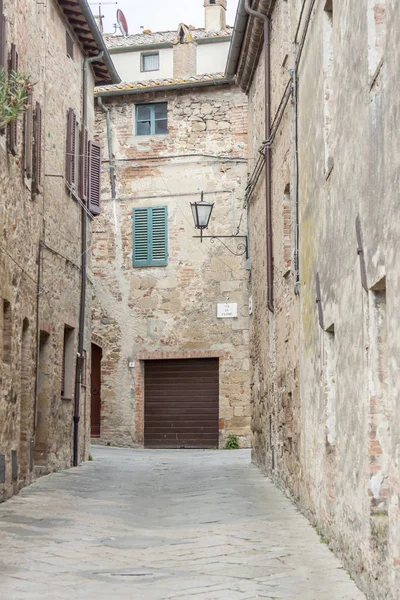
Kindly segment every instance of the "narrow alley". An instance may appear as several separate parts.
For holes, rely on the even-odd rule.
[[[297,600],[360,600],[365,597],[356,587],[345,570],[294,505],[254,467],[249,467],[250,451],[153,451],[94,447],[93,460],[76,469],[56,473],[42,478],[0,507],[0,546],[8,552],[2,552],[0,562],[0,600],[136,600],[199,599],[254,600],[258,598]]]

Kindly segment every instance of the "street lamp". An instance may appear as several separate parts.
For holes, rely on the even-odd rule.
[[[216,239],[225,246],[226,249],[232,254],[236,256],[246,255],[246,259],[248,259],[248,239],[247,235],[239,235],[205,236],[203,234],[203,230],[208,228],[212,212],[214,207],[214,203],[204,201],[204,192],[201,192],[201,201],[199,202],[190,203],[195,226],[196,229],[200,229],[200,236],[192,236],[195,238],[200,238],[202,244],[203,238],[210,239],[210,243],[214,243]],[[232,251],[230,247],[221,240],[224,239],[244,239],[244,242],[240,242],[237,246],[237,252]]]
[[[208,228],[209,223],[211,215],[214,205],[214,203],[209,203],[204,201],[204,194],[202,191],[201,196],[201,201],[197,202],[191,203],[191,208],[193,216],[196,229],[200,229],[201,235],[200,234],[201,243],[203,236],[203,230]]]

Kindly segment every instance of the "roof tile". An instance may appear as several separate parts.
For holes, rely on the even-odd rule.
[[[103,36],[107,47],[111,50],[115,48],[131,47],[165,43],[171,43],[175,41],[177,34],[177,30],[169,31],[149,33],[142,33],[130,35],[125,37],[108,34]],[[232,36],[233,28],[227,26],[225,30],[209,32],[202,28],[190,29],[193,39],[210,39],[218,37],[228,37]]]
[[[146,81],[128,82],[123,82],[118,84],[95,87],[95,96],[113,94],[113,92],[135,90],[149,90],[160,87],[167,87],[177,85],[184,87],[188,84],[192,84],[208,82],[217,84],[220,83],[225,83],[224,73],[215,73],[209,74],[191,76],[186,78],[178,77],[162,79],[155,79]]]

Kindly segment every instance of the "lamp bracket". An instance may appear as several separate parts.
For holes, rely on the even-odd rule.
[[[247,260],[249,258],[248,249],[248,235],[236,235],[206,236],[202,235],[202,230],[200,236],[193,236],[194,238],[203,240],[203,239],[210,239],[210,243],[215,243],[215,240],[218,240],[232,255],[236,256],[240,256],[245,255]],[[245,241],[237,243],[237,251],[239,252],[234,252],[222,239],[242,239]]]

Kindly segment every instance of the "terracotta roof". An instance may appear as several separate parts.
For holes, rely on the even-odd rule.
[[[107,46],[111,51],[115,48],[131,47],[147,45],[155,45],[165,43],[173,43],[177,36],[177,30],[169,31],[150,33],[142,33],[130,35],[126,37],[108,34],[103,36]],[[194,40],[205,39],[211,39],[221,37],[231,37],[233,29],[227,25],[226,29],[219,31],[208,32],[203,28],[189,28],[192,36]]]
[[[92,63],[97,84],[121,81],[112,61],[105,43],[99,30],[88,3],[87,0],[57,0],[58,4],[63,12],[65,17],[74,31],[85,54],[89,57],[97,56],[102,51],[104,57]]]
[[[197,75],[186,78],[182,77],[178,77],[163,79],[156,79],[147,81],[127,82],[122,82],[118,84],[99,86],[95,88],[95,96],[118,95],[150,91],[160,89],[164,89],[198,85],[203,86],[209,84],[211,85],[228,83],[224,76],[224,73],[215,73],[213,74]]]

